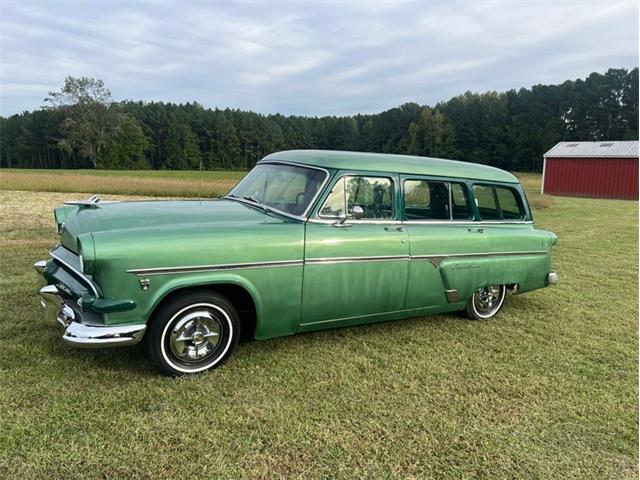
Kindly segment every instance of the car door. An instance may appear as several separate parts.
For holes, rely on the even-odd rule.
[[[409,235],[411,261],[408,279],[406,309],[412,309],[442,306],[448,304],[457,304],[466,300],[482,277],[485,266],[479,261],[480,255],[487,250],[488,244],[485,228],[474,220],[471,196],[467,185],[462,182],[416,177],[402,177],[402,204],[405,226]]]
[[[397,177],[371,174],[351,174],[339,174],[315,215],[306,225],[305,254],[301,316],[301,330],[360,323],[372,320],[375,315],[404,310],[404,305],[409,259],[408,236],[398,217]]]

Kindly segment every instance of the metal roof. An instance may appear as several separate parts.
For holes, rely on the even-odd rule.
[[[639,141],[600,141],[598,142],[560,142],[544,154],[544,157],[570,157],[574,158],[585,157],[593,158],[598,157],[607,158],[605,157],[624,158],[639,158]]]
[[[518,183],[518,179],[508,172],[497,168],[474,163],[426,157],[402,155],[340,151],[316,150],[291,150],[272,153],[260,161],[283,161],[338,170],[352,170],[391,173],[422,175],[472,179],[499,182]]]

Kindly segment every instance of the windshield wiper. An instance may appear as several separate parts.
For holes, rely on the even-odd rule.
[[[246,200],[248,200],[261,205],[264,205],[261,201],[256,198],[256,197],[248,195],[249,196],[243,196],[242,198]]]
[[[252,196],[246,196],[240,197],[233,194],[229,194],[221,198],[225,199],[229,199],[239,201],[243,203],[247,204],[246,202],[250,202],[248,205],[258,208],[266,213],[270,213],[274,211],[269,207],[256,198]]]
[[[253,196],[248,195],[250,196],[243,196],[242,199],[252,202],[253,205],[261,209],[266,213],[268,213],[272,212],[272,209]]]

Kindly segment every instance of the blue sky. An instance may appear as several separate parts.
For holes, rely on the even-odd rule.
[[[261,112],[308,115],[335,115],[378,112],[409,101],[430,105],[467,91],[507,90],[542,83],[558,83],[612,67],[632,68],[638,65],[638,1],[568,1],[330,2],[163,2],[14,1],[0,0],[0,115],[7,115],[40,107],[48,91],[60,89],[66,75],[102,78],[115,99],[156,100],[177,102],[196,101],[207,107],[230,107]]]

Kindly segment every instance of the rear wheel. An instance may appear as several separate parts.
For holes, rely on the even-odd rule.
[[[487,319],[496,315],[503,306],[506,296],[506,285],[490,285],[476,290],[466,306],[466,313],[469,318],[473,320]]]
[[[230,355],[237,344],[240,333],[239,317],[232,304],[222,295],[202,291],[189,293],[175,299],[160,307],[151,320],[145,338],[146,350],[157,368],[163,373],[174,376],[200,372],[220,366]]]

